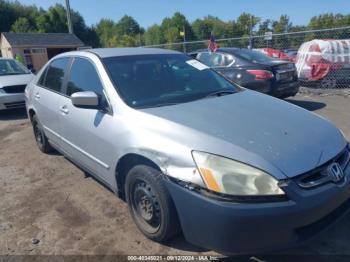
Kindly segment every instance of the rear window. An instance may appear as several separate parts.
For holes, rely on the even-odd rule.
[[[264,54],[260,52],[252,50],[246,49],[241,49],[236,51],[235,51],[234,55],[241,58],[249,61],[255,63],[261,63],[274,61],[275,59]]]

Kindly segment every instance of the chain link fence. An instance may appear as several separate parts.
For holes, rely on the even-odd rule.
[[[269,56],[295,63],[298,71],[299,79],[303,86],[314,88],[324,88],[328,89],[339,88],[350,88],[350,26],[336,28],[304,31],[273,34],[269,33],[262,35],[257,35],[220,39],[216,39],[218,46],[221,47],[251,48],[257,51],[262,52]],[[196,41],[175,43],[147,46],[148,47],[154,47],[170,49],[188,53],[194,52],[199,49],[206,49],[208,45],[208,40]]]

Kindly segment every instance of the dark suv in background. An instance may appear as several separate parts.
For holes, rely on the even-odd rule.
[[[299,83],[295,65],[293,63],[272,58],[254,50],[238,48],[220,48],[215,52],[211,52],[205,49],[190,53],[189,55],[216,70],[230,80],[244,87],[278,97],[283,98],[295,95],[299,90]]]

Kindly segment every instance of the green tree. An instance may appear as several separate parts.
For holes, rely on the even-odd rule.
[[[146,46],[147,45],[152,45],[161,44],[165,43],[165,39],[160,26],[158,25],[152,25],[146,30],[144,36]]]
[[[113,36],[109,43],[109,46],[112,47],[134,47],[139,45],[139,44],[138,40],[134,37],[129,35],[116,35],[114,36]]]
[[[111,41],[112,38],[117,35],[117,30],[116,25],[113,20],[109,19],[102,19],[96,24],[95,29],[95,30],[99,38],[100,43],[102,46],[103,47],[109,47],[113,45],[113,44]]]
[[[312,30],[321,29],[334,28],[339,27],[346,26],[350,25],[350,15],[334,14],[330,13],[326,13],[321,15],[312,17],[308,25],[308,28]],[[328,31],[316,33],[313,34],[309,37],[318,38],[333,38],[338,39],[345,38],[349,38],[349,30],[343,30],[342,32],[338,31]]]
[[[231,21],[225,22],[221,20],[217,17],[211,16],[207,16],[202,19],[198,19],[193,22],[192,25],[193,30],[197,38],[202,40],[207,39],[212,35],[217,38],[226,38],[235,36],[237,29],[238,29],[234,21]]]
[[[116,27],[116,28],[121,35],[124,35],[135,36],[140,34],[142,30],[140,26],[136,20],[130,16],[125,15],[117,22]]]
[[[273,33],[278,34],[285,33],[289,32],[291,27],[292,27],[292,23],[290,22],[290,18],[286,15],[281,15],[278,21],[274,21],[272,24]],[[273,47],[279,49],[289,48],[290,46],[289,37],[285,35],[280,35],[275,37],[272,41],[273,43]]]
[[[30,32],[34,30],[33,29],[30,24],[27,18],[23,17],[19,17],[11,27],[11,32],[22,33]]]
[[[10,31],[12,24],[16,21],[17,17],[17,16],[14,10],[10,4],[10,3],[4,0],[0,0],[0,32],[6,32]]]
[[[208,39],[211,35],[213,31],[213,26],[214,28],[212,21],[211,21],[207,18],[203,18],[205,19],[196,19],[192,24],[192,28],[197,38],[201,40]]]
[[[273,21],[270,19],[266,19],[262,21],[261,22],[259,26],[258,33],[259,35],[263,35],[265,32],[269,32],[272,31],[272,27]]]
[[[243,12],[238,18],[236,22],[236,24],[241,34],[246,36],[250,34],[250,32],[254,30],[254,29],[258,24],[260,22],[261,18],[258,17],[248,13]]]
[[[10,31],[13,24],[21,17],[25,17],[28,21],[30,28],[35,28],[35,17],[37,17],[40,12],[40,11],[36,6],[32,5],[28,6],[20,4],[18,1],[13,2],[2,0],[0,0],[0,32],[6,32]]]
[[[285,15],[281,15],[278,21],[274,21],[272,24],[272,28],[274,33],[284,33],[289,32],[289,31],[292,26],[292,22],[291,24],[289,16]]]
[[[182,42],[184,37],[180,35],[180,31],[181,33],[185,28],[186,38],[187,41],[194,40],[195,38],[192,28],[190,24],[184,15],[178,12],[177,12],[170,18],[164,18],[160,26],[161,30],[162,31],[160,32],[164,34],[165,41],[168,43],[178,42]]]

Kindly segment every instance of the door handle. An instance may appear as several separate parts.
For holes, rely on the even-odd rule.
[[[68,108],[66,107],[68,106],[63,105],[65,106],[61,106],[60,109],[60,111],[64,114],[68,114],[69,112]]]
[[[37,93],[34,95],[35,99],[40,99],[40,95],[41,94]]]

